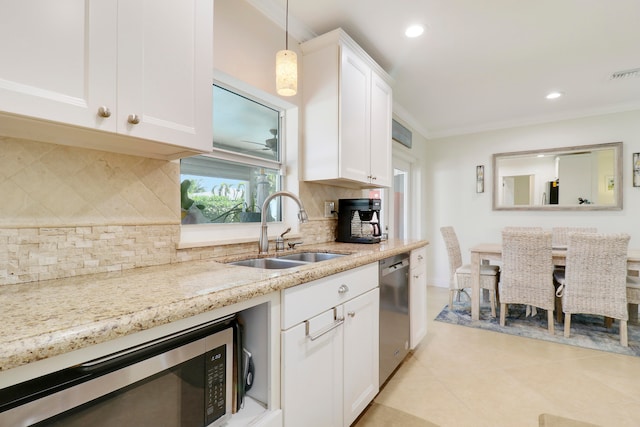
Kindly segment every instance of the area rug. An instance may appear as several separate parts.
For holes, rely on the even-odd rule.
[[[434,320],[438,321],[509,334],[587,348],[640,357],[640,326],[628,324],[628,335],[629,347],[625,348],[620,345],[619,325],[616,321],[610,329],[604,328],[603,317],[583,314],[572,315],[571,322],[571,335],[568,339],[563,336],[564,327],[562,323],[555,322],[555,332],[553,336],[548,333],[547,324],[547,314],[545,310],[539,310],[536,316],[525,316],[525,306],[516,304],[509,305],[505,328],[499,325],[499,310],[496,318],[491,318],[489,306],[482,304],[480,312],[480,320],[476,322],[471,322],[470,304],[464,300],[460,302],[454,302],[452,311],[446,305]]]

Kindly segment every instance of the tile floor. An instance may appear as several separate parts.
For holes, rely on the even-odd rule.
[[[604,427],[640,427],[640,358],[620,355],[502,334],[438,322],[432,320],[448,302],[448,289],[428,287],[428,334],[419,347],[410,354],[374,400],[375,405],[369,409],[377,410],[380,405],[399,411],[444,427],[537,427],[539,414],[547,413],[598,424]],[[365,415],[353,425],[359,427],[371,427],[381,425]],[[384,424],[406,427],[403,422]]]

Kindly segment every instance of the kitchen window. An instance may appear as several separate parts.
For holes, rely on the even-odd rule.
[[[297,157],[297,108],[277,98],[221,73],[217,73],[213,88],[213,148],[211,153],[182,159],[180,163],[181,201],[181,246],[196,242],[228,240],[241,242],[258,238],[262,204],[269,194],[286,189],[297,193],[297,169],[287,171],[286,159],[290,152]],[[267,219],[270,223],[297,223],[294,212],[292,221],[287,215],[286,202],[276,197],[269,205]],[[292,140],[290,144],[284,144],[287,136]],[[279,228],[270,226],[270,231],[276,232]]]

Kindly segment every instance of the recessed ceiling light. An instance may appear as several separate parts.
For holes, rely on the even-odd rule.
[[[561,92],[552,92],[546,95],[546,99],[556,99],[562,96],[564,94]]]
[[[419,36],[423,34],[424,30],[423,26],[417,25],[413,25],[409,27],[405,30],[405,35],[410,38],[414,38]]]

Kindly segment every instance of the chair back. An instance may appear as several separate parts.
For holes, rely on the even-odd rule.
[[[502,257],[501,281],[499,294],[501,303],[512,303],[525,304],[549,310],[554,310],[555,289],[553,282],[553,267],[551,243],[552,237],[550,231],[516,230],[511,229],[502,231],[502,240],[503,246]]]
[[[597,233],[597,228],[593,227],[552,227],[552,246],[568,246],[568,237],[569,233]]]
[[[452,226],[445,226],[440,229],[442,235],[446,246],[449,261],[450,279],[450,284],[454,283],[456,271],[462,264],[462,257],[458,239],[454,229]]]
[[[543,227],[532,227],[534,226],[529,227],[523,226],[525,227],[517,226],[505,226],[502,231],[543,231]]]
[[[565,284],[563,292],[563,312],[568,313],[588,313],[626,320],[628,319],[626,287],[628,244],[631,236],[624,234],[574,233],[569,235],[565,272]]]

